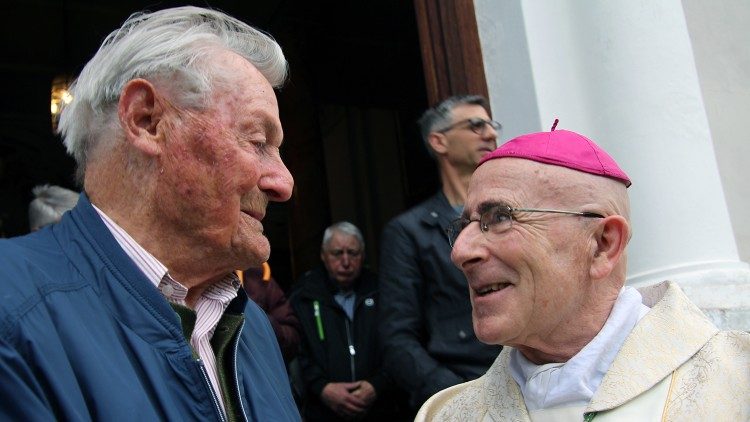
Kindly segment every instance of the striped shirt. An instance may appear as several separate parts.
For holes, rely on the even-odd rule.
[[[220,387],[215,355],[211,346],[210,342],[217,325],[229,303],[236,297],[240,284],[238,278],[234,273],[230,273],[218,282],[211,285],[202,294],[195,306],[196,320],[190,343],[201,359],[205,367],[212,387],[218,398],[222,411],[226,414],[222,392]],[[164,296],[169,302],[183,306],[187,306],[185,299],[189,290],[170,276],[166,267],[151,254],[143,248],[123,229],[98,208],[94,207],[107,227],[121,247],[147,278]]]

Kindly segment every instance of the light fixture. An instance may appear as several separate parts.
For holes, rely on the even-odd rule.
[[[73,98],[69,91],[70,86],[72,82],[71,78],[66,76],[58,76],[53,79],[51,90],[51,102],[50,107],[52,128],[53,132],[56,132],[60,114],[63,107],[71,102]]]

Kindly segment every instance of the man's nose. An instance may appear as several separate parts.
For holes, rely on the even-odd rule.
[[[271,201],[281,202],[289,200],[292,193],[294,182],[293,177],[279,156],[275,161],[269,165],[267,172],[259,179],[258,184],[259,189],[266,193]]]
[[[351,261],[350,255],[347,253],[349,252],[343,251],[340,259],[342,266],[347,267],[350,265]]]
[[[481,137],[485,141],[493,142],[496,146],[499,135],[499,133],[492,125],[488,124],[485,124],[483,132]]]
[[[460,233],[454,243],[451,252],[451,259],[455,266],[462,270],[466,269],[472,265],[481,261],[483,249],[479,243],[484,237],[479,228],[479,224],[472,222],[465,227]]]

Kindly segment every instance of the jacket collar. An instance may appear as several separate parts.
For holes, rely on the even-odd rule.
[[[166,300],[121,248],[91,204],[87,195],[82,192],[76,206],[62,217],[62,221],[52,227],[53,233],[70,263],[75,266],[80,278],[86,281],[99,296],[103,305],[109,309],[124,326],[137,327],[140,336],[155,347],[165,351],[176,350],[189,355],[190,351],[184,339],[179,318]],[[178,347],[185,343],[184,350]]]

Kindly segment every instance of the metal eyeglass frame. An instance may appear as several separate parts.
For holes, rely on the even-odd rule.
[[[580,211],[573,211],[550,209],[518,208],[514,208],[507,205],[496,205],[488,208],[480,214],[479,219],[469,219],[462,217],[453,220],[445,230],[450,246],[453,247],[460,233],[472,222],[478,222],[480,227],[480,231],[484,233],[489,233],[491,224],[488,220],[498,208],[506,211],[509,223],[508,227],[498,233],[502,233],[510,229],[514,220],[514,213],[518,212],[545,213],[549,213],[571,215],[590,218],[605,218],[605,216],[594,212]]]
[[[492,127],[495,131],[499,133],[502,129],[502,124],[496,121],[492,120],[485,120],[481,118],[468,118],[470,119],[465,119],[452,124],[449,126],[440,130],[434,132],[441,133],[445,133],[459,126],[467,123],[469,124],[467,128],[476,134],[483,136],[486,131],[487,126]]]

